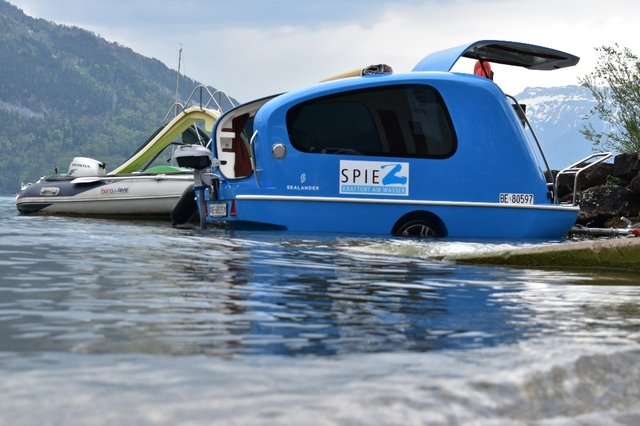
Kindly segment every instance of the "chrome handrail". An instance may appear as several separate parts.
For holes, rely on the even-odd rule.
[[[190,103],[196,103],[201,110],[208,109],[212,102],[215,104],[215,109],[222,113],[223,109],[219,102],[215,98],[216,95],[225,97],[228,103],[233,107],[237,107],[237,102],[235,102],[223,91],[217,90],[212,93],[206,85],[197,85],[192,91],[187,100],[183,103],[176,101],[170,106],[162,121],[163,123],[167,123],[170,119],[171,113],[175,117],[179,112],[183,112],[188,108]],[[197,103],[194,99],[197,92],[199,96]],[[205,103],[205,94],[208,95],[209,100]]]
[[[255,162],[255,142],[258,135],[258,130],[255,130],[252,135],[249,142],[249,145],[251,149],[251,153],[250,157],[255,178],[257,186],[260,187],[260,185],[258,173],[259,171]]]
[[[578,186],[578,180],[580,173],[606,160],[612,156],[612,152],[602,152],[598,153],[595,153],[576,162],[558,172],[555,178],[554,185],[554,203],[559,203],[558,194],[558,186],[560,175],[574,175],[572,204],[576,205],[576,194]],[[595,158],[596,160],[585,165],[583,164]]]
[[[221,98],[222,94],[231,105],[233,107],[237,106],[229,96],[225,92],[220,90],[216,90],[212,93],[207,86],[203,85],[197,85],[192,91],[184,105],[188,105],[197,92],[199,93],[199,100],[198,104],[201,109],[209,108],[209,105],[213,102],[217,110],[221,112],[223,111],[223,109],[219,102],[214,98],[217,93]],[[203,104],[203,96],[205,91],[209,98],[208,102],[205,104]]]

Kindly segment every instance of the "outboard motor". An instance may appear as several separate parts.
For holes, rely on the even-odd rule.
[[[213,159],[211,151],[203,146],[198,144],[180,145],[173,154],[179,166],[194,169],[194,185],[189,186],[184,192],[171,213],[171,217],[174,224],[183,224],[189,221],[196,212],[199,214],[200,226],[203,230],[206,226],[206,221],[207,211],[205,193],[208,187],[212,197],[215,198],[217,190],[218,181],[218,177],[210,172],[212,166],[222,164],[217,160]]]
[[[201,171],[210,167],[213,162],[211,151],[203,146],[198,144],[188,144],[186,145],[179,145],[174,152],[174,156],[179,166],[194,169],[194,171]]]
[[[85,157],[74,157],[71,162],[69,166],[68,173],[66,173],[70,176],[80,177],[91,176],[101,176],[106,174],[106,168],[104,163],[97,160]]]

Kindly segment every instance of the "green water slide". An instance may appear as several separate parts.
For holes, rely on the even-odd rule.
[[[221,113],[217,110],[206,108],[196,107],[192,107],[183,110],[179,113],[166,125],[144,146],[117,168],[108,173],[108,175],[115,175],[132,173],[140,170],[146,164],[171,143],[188,128],[195,123],[200,122],[204,122],[204,129],[209,135],[212,130],[214,122],[220,117]]]

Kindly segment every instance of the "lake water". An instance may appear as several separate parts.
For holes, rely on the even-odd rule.
[[[438,254],[497,249],[505,243],[424,241],[348,236],[322,236],[173,228],[164,222],[18,216],[12,198],[3,197],[0,206],[0,425],[516,425],[638,425],[640,419],[640,278],[635,274],[537,270],[464,266],[432,259]]]

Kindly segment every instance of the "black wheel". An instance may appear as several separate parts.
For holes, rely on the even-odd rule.
[[[195,201],[195,193],[194,186],[193,184],[187,187],[178,201],[171,211],[171,218],[174,225],[183,225],[190,221],[198,211],[198,207]]]
[[[435,238],[441,236],[439,230],[426,220],[420,219],[413,219],[404,223],[397,228],[396,234],[399,236],[411,238]]]

